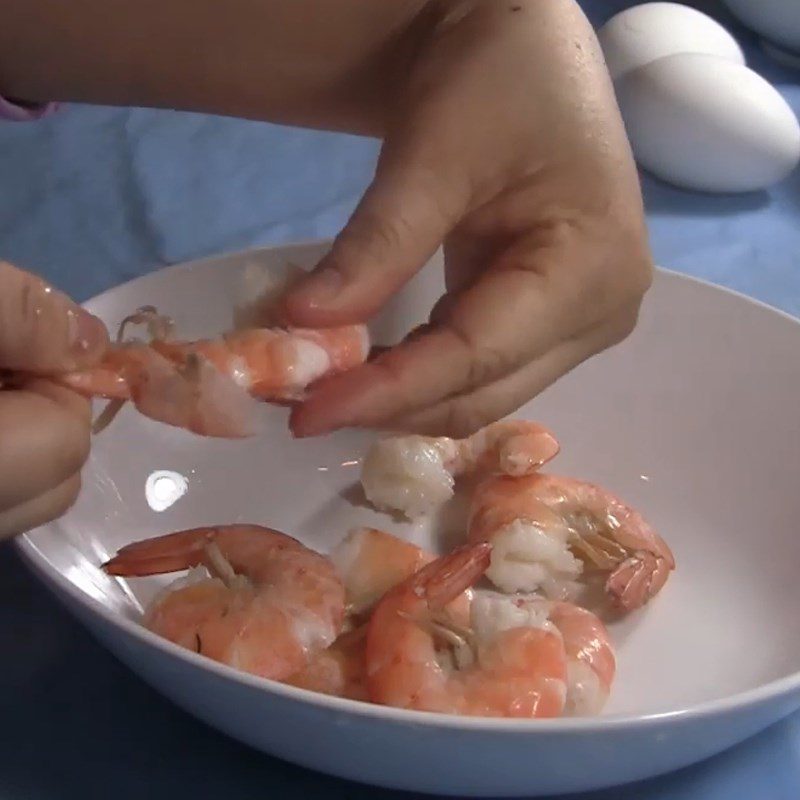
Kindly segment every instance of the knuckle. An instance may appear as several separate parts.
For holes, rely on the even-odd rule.
[[[376,210],[365,208],[355,214],[336,242],[333,255],[337,258],[343,271],[347,270],[348,264],[355,261],[354,256],[358,256],[359,261],[373,258],[379,261],[385,258],[387,254],[395,253],[407,237],[411,225],[401,217],[396,215],[390,218]]]
[[[468,333],[465,328],[459,325],[457,319],[451,319],[447,327],[460,344],[466,355],[466,373],[463,390],[478,388],[506,374],[515,366],[512,359],[512,355],[481,340],[476,338]]]
[[[467,399],[455,399],[446,404],[443,423],[443,435],[454,438],[464,438],[472,435],[492,421],[480,408]]]

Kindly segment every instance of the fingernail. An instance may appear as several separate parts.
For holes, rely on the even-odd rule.
[[[99,318],[77,306],[75,311],[69,311],[71,325],[73,332],[73,352],[78,356],[87,354],[102,348],[108,343],[108,333],[105,325]]]
[[[324,306],[332,302],[339,294],[343,286],[343,277],[340,271],[332,267],[324,267],[314,272],[301,284],[294,296],[301,296],[310,306]]]

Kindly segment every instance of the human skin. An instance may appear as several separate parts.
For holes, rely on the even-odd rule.
[[[431,312],[430,324],[362,367],[320,383],[291,416],[296,436],[320,435],[348,425],[461,436],[514,411],[580,362],[628,336],[653,275],[638,178],[604,62],[592,29],[574,0],[255,0],[1,0],[0,5],[0,94],[30,102],[54,100],[194,110],[381,137],[383,144],[374,179],[349,222],[314,272],[287,297],[284,312],[292,325],[317,326],[369,320],[443,245],[447,292]],[[87,450],[88,426],[76,452]]]

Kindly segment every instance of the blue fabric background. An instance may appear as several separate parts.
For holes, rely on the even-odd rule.
[[[33,125],[0,124],[0,257],[38,271],[81,300],[154,268],[197,257],[256,245],[333,235],[341,228],[371,177],[378,145],[372,141],[198,115],[141,110],[71,107],[56,117]],[[198,724],[153,693],[94,643],[24,570],[7,547],[0,550],[0,712],[0,798],[141,797],[144,791],[179,791],[190,797],[262,797],[351,798],[381,800],[399,795],[346,784],[297,769],[252,752]],[[653,247],[658,263],[734,288],[800,316],[800,172],[766,194],[723,197],[684,193],[646,177],[644,183]],[[800,795],[800,717],[794,717],[735,750],[694,768],[635,787],[593,795],[590,800],[792,800]],[[796,110],[800,112],[800,73],[788,72],[764,58],[749,33],[730,25],[748,50],[749,63],[778,87]],[[624,0],[586,0],[583,4],[595,24],[631,3]],[[713,1],[694,4],[727,20]]]

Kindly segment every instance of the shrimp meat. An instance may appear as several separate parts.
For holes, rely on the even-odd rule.
[[[411,435],[387,438],[372,445],[364,460],[361,481],[367,499],[379,510],[399,511],[412,518],[427,514],[452,497],[456,477],[463,474],[486,472],[517,476],[533,473],[559,453],[559,444],[552,433],[539,424],[523,420],[504,420],[487,426],[472,436],[462,440]]]
[[[283,533],[256,525],[239,524],[187,530],[133,543],[121,549],[104,567],[108,574],[127,577],[163,574],[201,566],[207,569],[209,577],[168,588],[148,609],[143,622],[150,630],[179,645],[246,672],[282,681],[306,667],[313,656],[333,643],[343,628],[345,591],[331,561]]]
[[[532,718],[557,716],[563,711],[566,695],[567,665],[563,640],[559,632],[525,624],[493,625],[479,631],[466,629],[448,614],[448,606],[483,575],[490,561],[491,545],[480,543],[462,548],[427,565],[410,578],[387,593],[372,612],[367,633],[366,658],[367,684],[372,702],[403,708],[464,715]]]
[[[537,596],[510,596],[487,592],[476,593],[471,612],[473,630],[480,632],[525,625],[560,633],[565,648],[567,672],[564,714],[571,716],[587,716],[599,714],[607,701],[616,671],[616,656],[608,631],[602,621],[590,611],[570,603],[550,601]]]
[[[605,575],[605,591],[615,605],[626,612],[645,604],[662,589],[675,565],[674,557],[669,547],[639,513],[602,488],[579,480],[538,473],[517,478],[501,476],[490,478],[477,488],[473,498],[469,526],[469,541],[492,541],[493,549],[487,576],[498,588],[507,592],[543,590],[552,600],[573,596],[578,579],[589,569]]]

